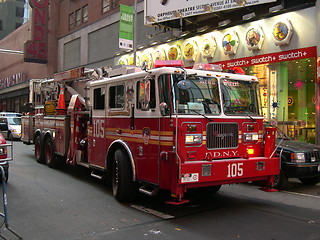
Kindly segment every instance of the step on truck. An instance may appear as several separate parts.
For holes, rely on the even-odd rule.
[[[161,189],[171,192],[172,204],[186,203],[185,194],[191,188],[210,188],[216,192],[222,185],[254,181],[261,183],[263,190],[273,190],[274,175],[279,174],[279,159],[275,154],[275,129],[271,127],[264,128],[260,105],[259,86],[257,77],[221,71],[218,66],[208,65],[197,65],[192,69],[183,68],[180,61],[157,61],[154,69],[143,69],[131,66],[124,66],[112,69],[104,68],[92,70],[81,68],[55,74],[53,79],[35,79],[30,82],[30,111],[22,116],[22,141],[27,144],[34,144],[36,162],[47,164],[50,167],[55,167],[62,162],[67,164],[83,166],[92,170],[91,175],[98,178],[111,180],[113,194],[118,201],[131,201],[138,191],[153,196]]]

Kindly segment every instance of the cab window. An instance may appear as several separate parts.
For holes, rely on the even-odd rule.
[[[93,108],[96,110],[103,110],[105,107],[105,92],[104,88],[97,88],[95,89],[94,90],[94,99]]]
[[[124,102],[125,104],[124,97],[124,85],[118,85],[116,86],[111,86],[109,89],[109,107],[112,109],[119,109],[119,108],[123,109],[124,107]]]

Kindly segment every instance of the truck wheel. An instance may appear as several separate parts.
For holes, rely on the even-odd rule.
[[[320,177],[314,177],[312,178],[299,178],[299,179],[301,182],[302,183],[306,185],[315,185],[320,182]]]
[[[137,191],[136,190],[135,182],[133,182],[132,177],[132,169],[130,165],[129,159],[127,155],[123,150],[119,149],[115,151],[114,158],[112,176],[112,188],[113,194],[116,199],[121,202],[124,202],[133,200]]]
[[[282,190],[280,189],[286,189],[288,185],[288,179],[283,169],[281,169],[279,175],[275,175],[274,178],[274,188]]]
[[[42,148],[41,142],[41,138],[40,135],[38,135],[35,140],[35,157],[37,162],[40,163],[44,163],[44,152]]]
[[[51,137],[47,138],[45,145],[45,161],[48,167],[49,166],[51,168],[57,167],[56,166],[57,161],[54,152],[54,144],[51,138],[49,138]]]

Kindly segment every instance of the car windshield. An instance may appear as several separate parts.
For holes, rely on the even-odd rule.
[[[258,82],[245,81],[230,79],[221,79],[221,85],[223,104],[223,109],[226,115],[259,115],[258,100]]]
[[[8,118],[8,124],[13,125],[21,125],[21,118]]]

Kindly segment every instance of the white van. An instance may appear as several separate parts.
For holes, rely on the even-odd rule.
[[[21,139],[21,117],[15,116],[0,116],[0,131],[2,135],[6,138],[10,140],[17,139]]]

